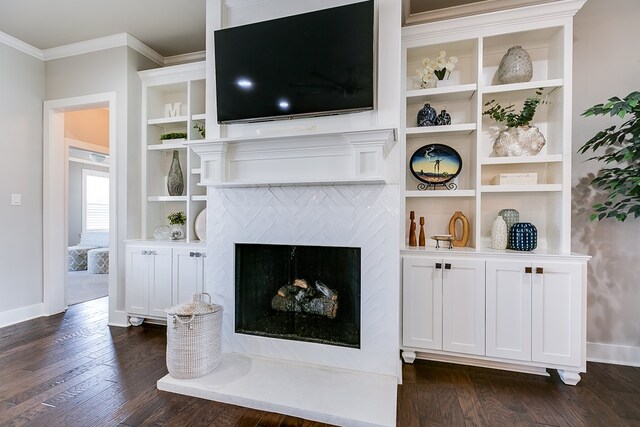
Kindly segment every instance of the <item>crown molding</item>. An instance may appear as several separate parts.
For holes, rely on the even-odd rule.
[[[206,51],[200,51],[196,52],[178,55],[170,56],[164,58],[164,65],[166,66],[187,63],[191,62],[204,61],[206,58]]]
[[[164,58],[159,54],[128,33],[120,33],[89,40],[56,47],[43,50],[44,60],[47,61],[94,52],[102,50],[125,46],[129,47],[155,62],[159,65],[164,65]]]
[[[5,33],[0,31],[0,43],[4,44],[17,50],[33,57],[40,60],[44,60],[43,52],[39,49]]]

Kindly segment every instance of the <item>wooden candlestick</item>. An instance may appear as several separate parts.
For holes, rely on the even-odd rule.
[[[422,247],[426,247],[426,241],[424,227],[425,222],[424,217],[420,217],[419,221],[420,225],[419,237],[419,241],[418,245]]]
[[[413,247],[417,246],[416,232],[415,213],[414,211],[410,211],[410,220],[411,220],[409,232],[409,246],[413,246]]]

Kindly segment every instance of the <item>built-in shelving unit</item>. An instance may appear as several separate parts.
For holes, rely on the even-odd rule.
[[[168,224],[167,216],[173,212],[184,211],[187,217],[185,242],[198,242],[194,229],[195,218],[206,206],[206,188],[198,185],[200,181],[200,158],[185,144],[203,139],[195,125],[204,126],[206,122],[205,113],[205,63],[201,62],[144,71],[139,73],[143,85],[142,112],[143,121],[142,132],[143,206],[142,239],[152,239],[155,226]],[[166,180],[173,156],[173,152],[177,150],[184,179],[184,193],[179,196],[169,196]],[[159,139],[163,133],[185,132],[187,136],[186,140],[164,142]]]
[[[545,375],[548,368],[556,368],[563,382],[575,385],[586,368],[586,264],[588,257],[571,253],[571,154],[572,18],[584,0],[564,0],[547,4],[412,26],[403,28],[402,45],[403,80],[401,86],[404,97],[399,142],[400,146],[403,231],[401,235],[403,322],[402,358],[410,364],[416,357],[523,371]],[[488,102],[495,100],[504,106],[513,104],[517,112],[540,87],[548,102],[538,106],[532,125],[536,125],[547,140],[543,149],[536,156],[498,157],[493,150],[493,143],[500,130],[498,123],[483,114]],[[451,189],[441,187],[421,189],[421,182],[409,171],[412,154],[427,144],[444,144],[456,150],[462,159],[462,168]],[[521,222],[531,222],[537,227],[537,248],[530,252],[490,248],[491,227],[500,210],[507,208],[518,209]],[[521,45],[532,56],[533,76],[530,82],[498,85],[493,80],[502,58],[510,47]],[[457,56],[459,60],[450,78],[452,86],[421,88],[416,72],[425,57],[434,58],[444,49],[447,57]],[[469,221],[470,237],[466,247],[437,248],[430,236],[450,233],[449,222],[456,211],[462,212]],[[427,102],[437,111],[446,110],[451,116],[451,125],[417,127],[417,113]],[[427,246],[409,246],[410,210],[415,212],[416,223],[424,216]],[[503,174],[516,174],[530,179],[528,184],[500,184]]]

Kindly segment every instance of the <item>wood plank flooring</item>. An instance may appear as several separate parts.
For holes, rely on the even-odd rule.
[[[166,332],[164,327],[151,325],[128,328],[107,327],[107,299],[100,299],[71,307],[65,314],[37,319],[0,329],[0,426],[209,426],[282,427],[291,426],[320,427],[326,425],[307,420],[158,391],[155,382],[167,373],[165,363]],[[404,384],[399,387],[397,425],[402,427],[425,426],[640,426],[640,368],[593,363],[588,363],[588,371],[576,387],[564,386],[554,371],[550,378],[442,363],[418,361],[412,365],[403,365]]]

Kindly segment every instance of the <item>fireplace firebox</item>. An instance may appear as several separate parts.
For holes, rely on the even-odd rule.
[[[235,332],[245,334],[349,347],[360,348],[361,286],[361,249],[348,247],[289,245],[235,244]]]

